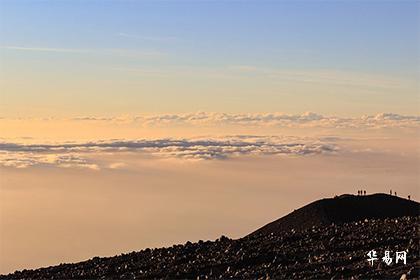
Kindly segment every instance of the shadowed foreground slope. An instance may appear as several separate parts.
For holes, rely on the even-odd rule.
[[[407,274],[408,279],[414,279],[418,273],[416,266],[420,259],[420,251],[418,229],[420,218],[416,215],[396,218],[380,217],[376,219],[367,218],[347,223],[316,226],[298,230],[294,229],[268,233],[264,230],[258,230],[249,236],[236,240],[223,237],[215,241],[202,241],[158,249],[148,249],[108,258],[97,258],[74,264],[66,264],[34,270],[27,270],[0,277],[0,279],[112,279],[173,278],[194,279],[244,278],[311,279],[335,279],[343,277],[393,279],[399,279],[402,274]],[[395,251],[407,251],[407,264],[395,263]],[[367,260],[366,253],[371,250],[377,250],[379,260],[371,266]],[[380,260],[385,250],[390,250],[394,261],[388,266]],[[389,203],[387,207],[401,206],[399,200],[385,198]],[[406,205],[415,205],[418,211],[419,203],[412,202]],[[367,197],[353,197],[358,201]],[[387,209],[381,213],[388,213]]]
[[[279,233],[293,229],[298,230],[306,229],[315,226],[324,226],[333,223],[337,224],[356,221],[364,219],[374,219],[393,218],[405,216],[418,216],[420,210],[419,203],[398,197],[385,194],[375,194],[366,196],[344,195],[333,198],[322,199],[309,204],[283,217],[264,226],[253,233]]]

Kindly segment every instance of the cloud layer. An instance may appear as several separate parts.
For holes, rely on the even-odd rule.
[[[313,127],[336,128],[352,128],[369,129],[392,128],[416,128],[420,127],[420,116],[410,116],[391,113],[384,113],[353,118],[347,118],[331,116],[325,116],[310,112],[293,115],[281,113],[268,113],[238,114],[216,113],[196,112],[198,113],[178,114],[168,114],[128,117],[79,117],[72,119],[79,121],[103,121],[126,122],[135,122],[145,126],[180,125],[230,125],[253,126],[297,127]]]
[[[76,153],[55,154],[53,153],[39,153],[39,154],[31,152],[14,152],[0,151],[0,166],[8,167],[21,168],[26,168],[32,166],[36,166],[40,165],[45,166],[54,166],[68,168],[76,167],[79,168],[86,168],[94,170],[99,170],[99,166],[97,164],[90,162],[86,159]]]
[[[36,144],[0,143],[0,166],[22,168],[39,165],[66,167],[81,167],[99,170],[100,166],[93,159],[95,154],[106,152],[131,152],[148,154],[160,158],[172,158],[192,160],[201,160],[224,159],[247,155],[261,156],[266,155],[287,155],[298,156],[338,152],[338,148],[333,142],[326,139],[318,139],[291,137],[283,137],[273,136],[269,137],[255,136],[233,136],[229,137],[206,139],[168,139],[146,140],[121,140],[74,143]],[[110,168],[123,167],[124,163],[119,164]]]

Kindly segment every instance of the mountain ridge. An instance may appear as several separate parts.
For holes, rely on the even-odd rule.
[[[418,202],[387,194],[381,193],[376,193],[369,195],[357,195],[345,194],[331,198],[326,198],[314,201],[274,221],[267,224],[251,233],[250,235],[257,233],[279,233],[290,230],[301,230],[309,228],[313,226],[325,226],[332,223],[343,223],[366,219],[374,219],[393,218],[405,216],[416,216],[420,214],[420,205]]]

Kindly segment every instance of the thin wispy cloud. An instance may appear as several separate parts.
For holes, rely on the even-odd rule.
[[[287,81],[307,83],[327,84],[332,85],[358,87],[365,87],[380,88],[384,89],[389,88],[400,88],[405,86],[405,81],[394,77],[384,76],[375,74],[343,71],[329,69],[331,70],[314,70],[310,71],[306,70],[301,71],[297,70],[293,71],[281,69],[269,68],[251,65],[230,65],[225,68],[232,73],[245,74],[252,74],[274,79]]]
[[[243,64],[245,65],[231,65],[225,66],[221,65],[216,67],[184,66],[167,67],[159,69],[160,75],[169,77],[178,76],[182,78],[193,78],[193,77],[229,80],[236,82],[240,79],[250,80],[251,79],[260,79],[267,82],[286,85],[291,84],[306,84],[318,86],[331,86],[358,91],[362,89],[377,93],[389,91],[413,89],[413,81],[402,77],[383,75],[375,73],[347,71],[342,71],[334,69],[302,70],[293,70],[278,68],[268,68],[257,66]],[[145,69],[134,67],[126,68],[126,72],[134,74],[144,72]]]
[[[153,69],[146,69],[127,67],[111,67],[110,69],[117,71],[130,73],[131,74],[142,76],[155,77],[168,77],[170,74],[167,72],[159,70]]]
[[[68,53],[85,53],[90,52],[90,50],[84,49],[77,49],[63,48],[59,48],[39,47],[31,47],[13,46],[1,46],[0,48],[8,50],[24,51],[35,52],[49,52]]]
[[[167,55],[166,53],[154,50],[123,49],[114,48],[112,49],[85,49],[63,48],[39,47],[10,46],[0,46],[1,49],[8,50],[16,51],[33,52],[58,53],[88,54],[109,55],[115,56],[134,57],[159,57]]]
[[[117,34],[118,36],[128,38],[146,41],[165,42],[171,42],[177,40],[178,40],[178,38],[173,36],[143,36],[132,34],[121,32]]]

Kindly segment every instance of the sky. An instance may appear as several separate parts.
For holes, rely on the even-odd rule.
[[[396,191],[402,198],[420,199],[419,30],[419,1],[73,1],[0,0],[0,273],[76,261],[192,241],[216,239],[222,235],[239,238],[276,219],[315,200],[365,189],[368,193]]]
[[[152,113],[181,113],[201,111],[222,112],[271,112],[302,113],[307,111],[345,116],[390,112],[404,114],[416,114],[419,106],[418,86],[419,70],[419,3],[415,1],[38,1],[3,1],[0,7],[0,46],[2,98],[1,111],[2,117],[101,115],[110,115]]]

